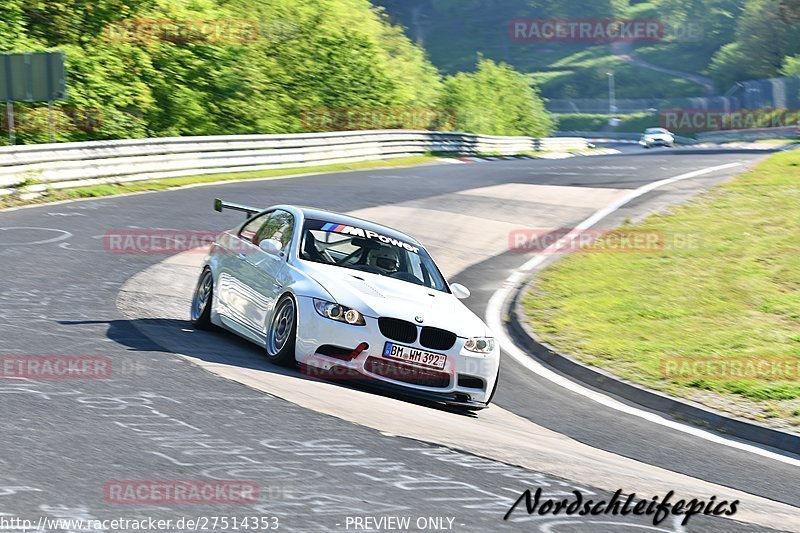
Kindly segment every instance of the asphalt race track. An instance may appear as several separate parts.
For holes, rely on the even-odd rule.
[[[743,150],[641,150],[623,146],[621,155],[420,166],[234,183],[0,211],[0,355],[98,355],[110,357],[114,365],[108,380],[0,380],[4,448],[0,454],[0,516],[82,518],[277,517],[283,531],[354,531],[353,517],[406,516],[422,530],[480,531],[606,532],[647,531],[800,531],[800,470],[797,466],[719,444],[620,413],[543,379],[504,355],[495,406],[472,417],[350,386],[315,380],[266,364],[259,348],[224,332],[194,332],[188,324],[188,299],[202,253],[117,255],[104,250],[103,234],[123,230],[224,230],[241,221],[241,214],[213,212],[213,197],[259,206],[292,203],[351,213],[405,230],[424,243],[450,279],[472,289],[468,305],[481,317],[494,290],[530,256],[509,251],[508,232],[523,228],[570,228],[626,192],[648,183],[695,170],[731,163],[743,164],[660,188],[615,212],[601,227],[611,227],[683,200],[745,169],[765,155]],[[672,517],[655,527],[648,516],[528,516],[522,504],[507,522],[502,518],[523,490],[541,488],[547,497],[569,497],[574,489],[596,500],[621,489],[647,499],[674,489],[678,498],[742,498],[734,519],[697,515],[684,527]],[[117,504],[104,496],[104,487],[115,480],[207,479],[257,481],[261,493],[259,503],[179,506]]]

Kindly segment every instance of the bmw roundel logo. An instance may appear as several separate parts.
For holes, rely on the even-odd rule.
[[[419,315],[418,315],[416,316],[415,317],[415,321],[420,324],[423,323],[423,317]]]

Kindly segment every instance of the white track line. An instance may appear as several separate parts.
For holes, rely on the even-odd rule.
[[[511,274],[489,300],[486,311],[486,322],[498,338],[504,351],[526,368],[558,385],[601,404],[627,414],[716,443],[759,455],[795,466],[800,466],[799,460],[752,445],[727,438],[693,426],[686,425],[620,402],[604,394],[597,392],[568,379],[547,368],[516,346],[506,334],[502,321],[503,304],[510,295],[526,277],[527,273],[543,263],[548,256],[563,246],[568,246],[582,231],[590,228],[601,220],[633,200],[655,189],[675,182],[692,178],[741,165],[741,163],[731,163],[694,171],[651,183],[634,190],[606,207],[599,210],[579,224],[575,228],[562,242],[557,242],[532,258]]]

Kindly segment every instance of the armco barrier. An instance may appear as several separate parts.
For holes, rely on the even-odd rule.
[[[719,142],[742,141],[753,141],[761,139],[800,139],[800,129],[796,126],[791,126],[787,127],[765,128],[758,128],[734,130],[723,130],[707,132],[698,134],[698,139],[702,142]]]
[[[593,132],[571,131],[559,131],[555,134],[560,138],[567,137],[578,137],[590,140],[618,142],[627,142],[638,143],[642,136],[642,133],[619,132]],[[698,144],[697,140],[685,136],[674,135],[676,143],[681,144],[689,145]]]
[[[401,130],[380,130],[305,134],[184,137],[103,141],[0,147],[0,195],[18,191],[37,192],[50,188],[66,188],[96,183],[139,181],[191,175],[324,165],[419,155],[431,152],[459,155],[488,154],[510,155],[543,150],[578,150],[587,148],[587,140],[578,138],[554,138],[504,137],[459,133]]]

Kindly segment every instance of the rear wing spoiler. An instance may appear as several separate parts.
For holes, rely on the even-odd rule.
[[[231,210],[244,212],[249,217],[263,211],[264,210],[239,204],[234,203],[226,202],[218,198],[214,198],[214,210],[220,212],[224,209],[229,209]]]

